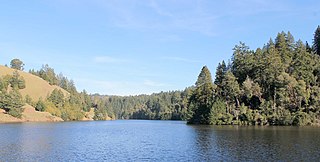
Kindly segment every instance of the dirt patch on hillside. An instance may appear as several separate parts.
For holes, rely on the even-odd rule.
[[[0,109],[0,121],[1,123],[20,122],[58,122],[63,121],[61,118],[54,116],[47,112],[39,112],[35,110],[35,108],[27,104],[24,107],[23,105],[24,111],[22,114],[22,118],[20,119],[7,114],[6,113],[3,109]]]

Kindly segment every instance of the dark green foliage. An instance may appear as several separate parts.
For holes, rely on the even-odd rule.
[[[62,107],[64,103],[64,95],[62,91],[57,89],[54,89],[50,96],[49,95],[48,100],[55,104],[55,106],[60,107]]]
[[[290,66],[289,71],[290,74],[299,80],[304,80],[308,85],[310,84],[314,84],[315,78],[313,74],[316,63],[311,53],[308,53],[306,48],[304,44],[303,44],[301,40],[299,40],[295,45],[295,49],[293,53],[293,60]]]
[[[83,111],[88,112],[92,106],[92,102],[91,98],[87,93],[84,89],[79,95],[81,104],[83,108],[82,107]]]
[[[309,54],[310,53],[312,52],[312,48],[308,43],[306,40],[306,46],[305,44],[306,48],[306,50]]]
[[[60,86],[62,88],[71,93],[77,93],[77,91],[73,80],[69,80],[67,77],[63,76],[63,74],[56,75],[56,74],[53,68],[52,68],[47,64],[45,65],[43,65],[41,69],[38,71],[33,70],[35,69],[29,70],[29,74],[30,73],[34,75],[38,76],[43,79],[50,83],[48,84]]]
[[[21,113],[23,112],[23,108],[22,107],[24,104],[21,94],[16,90],[13,90],[8,93],[4,92],[6,91],[1,91],[0,94],[0,108],[4,109],[7,113],[15,117],[21,118]]]
[[[155,93],[150,95],[126,96],[122,97],[118,96],[105,96],[93,95],[93,104],[97,112],[102,111],[98,109],[104,109],[108,116],[114,119],[136,119],[159,120],[184,120],[188,118],[187,109],[188,99],[191,95],[192,91],[191,88],[187,88],[183,91],[176,91]]]
[[[109,115],[114,114],[115,118],[126,119],[187,119],[188,123],[201,124],[228,124],[251,125],[310,125],[319,123],[320,119],[320,57],[313,52],[307,44],[303,44],[301,40],[295,41],[290,32],[282,32],[277,35],[275,40],[270,39],[268,43],[262,48],[258,48],[254,51],[241,42],[234,49],[232,60],[227,66],[224,61],[218,64],[216,72],[214,84],[212,84],[211,76],[207,67],[203,68],[194,87],[181,92],[162,92],[158,94],[123,97],[113,96],[94,96],[94,103],[102,105]]]
[[[210,115],[212,106],[212,102],[214,97],[214,88],[212,80],[210,71],[209,70],[206,66],[204,66],[201,71],[195,84],[196,86],[189,100],[189,107],[191,115],[191,118],[188,119],[188,123],[191,124],[210,124]]]
[[[94,120],[106,120],[107,116],[108,116],[106,110],[100,107],[96,108],[95,111]]]
[[[16,70],[15,72],[14,70],[13,75],[6,75],[2,78],[0,79],[2,80],[0,86],[1,90],[8,90],[8,86],[9,86],[13,89],[15,90],[24,89],[26,87],[24,78],[21,76],[20,75]]]
[[[22,97],[18,90],[21,89],[25,88],[25,83],[23,77],[19,75],[20,74],[16,71],[11,75],[7,75],[3,77],[0,78],[0,108],[4,109],[7,113],[15,117],[21,118],[21,117],[23,110],[22,106],[24,105],[24,102]],[[11,88],[11,90],[8,89],[9,85]]]
[[[234,51],[232,59],[232,69],[231,69],[234,75],[238,78],[238,82],[241,83],[246,79],[246,75],[249,74],[251,74],[252,70],[253,62],[256,60],[253,60],[253,51],[250,50],[248,46],[244,45],[246,44],[242,42],[240,42],[240,44],[235,46],[233,49]]]
[[[225,75],[227,71],[227,69],[226,65],[224,61],[221,62],[223,63],[219,63],[217,68],[216,71],[215,79],[214,83],[217,87],[216,89],[217,93],[221,95],[223,88],[222,82],[223,82]]]
[[[21,60],[17,59],[13,59],[13,61],[12,59],[10,63],[11,67],[12,68],[18,70],[24,70],[23,65],[24,67],[24,64]]]
[[[292,48],[294,40],[292,35],[291,35],[289,31],[287,35],[285,32],[281,32],[280,34],[279,32],[275,40],[275,47],[277,51],[281,57],[281,61],[286,68],[288,67],[292,60]]]
[[[29,74],[30,73],[34,75],[36,75],[49,82],[49,84],[54,85],[58,85],[58,80],[53,68],[49,67],[49,66],[47,63],[46,65],[42,65],[42,67],[39,71],[35,71],[34,69],[29,70]]]
[[[300,126],[307,125],[313,124],[312,123],[312,119],[308,113],[302,112],[300,111],[293,114],[294,115],[293,118],[293,123],[291,124]]]
[[[248,46],[241,42],[235,46],[231,66],[231,71],[227,69],[223,63],[218,65],[216,73],[215,88],[212,89],[213,95],[208,102],[212,107],[210,111],[205,111],[203,101],[198,99],[195,95],[204,96],[210,93],[204,89],[199,89],[199,83],[197,82],[193,95],[190,97],[189,102],[198,104],[189,104],[188,111],[198,120],[193,120],[193,123],[208,124],[215,124],[219,125],[224,124],[257,125],[306,125],[319,124],[320,118],[320,59],[317,53],[317,44],[319,40],[320,28],[318,27],[315,33],[313,48],[313,53],[308,45],[303,44],[301,40],[295,42],[293,36],[289,33],[279,32],[274,42],[272,39],[261,49],[259,48],[255,51],[250,50]],[[208,113],[210,117],[208,122],[200,122],[206,121]],[[198,79],[200,83],[203,78]]]
[[[217,99],[213,104],[211,108],[209,123],[210,124],[220,125],[231,124],[229,116],[227,112],[227,107],[225,101],[221,100],[222,99]]]
[[[314,34],[313,44],[312,48],[313,46],[313,50],[315,54],[320,55],[320,26],[318,26]]]
[[[38,72],[33,69],[28,72],[39,77],[45,80],[50,84],[59,86],[70,93],[66,95],[60,90],[54,89],[52,93],[43,101],[41,99],[33,106],[39,111],[47,111],[54,115],[60,117],[64,120],[81,120],[84,116],[84,112],[89,112],[93,105],[91,98],[85,90],[79,94],[77,91],[73,80],[67,80],[69,79],[61,74],[56,75],[54,69],[50,67],[47,64],[42,66],[42,67]]]
[[[46,106],[44,102],[43,103],[42,99],[38,99],[40,100],[36,103],[35,109],[38,111],[42,111],[42,112],[46,110]]]
[[[240,92],[240,88],[236,78],[231,71],[227,71],[227,72],[223,80],[222,85],[223,89],[221,95],[221,97],[225,98],[228,102],[237,104],[238,107],[239,105],[238,100]],[[229,105],[226,106],[229,107]]]
[[[14,71],[13,74],[9,80],[9,82],[12,88],[15,89],[24,89],[26,87],[24,78],[21,76],[20,75],[18,72],[19,71]]]

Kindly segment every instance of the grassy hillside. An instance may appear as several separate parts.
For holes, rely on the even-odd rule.
[[[35,111],[35,108],[27,104],[24,107],[23,105],[24,110],[22,114],[21,120],[20,118],[16,118],[8,114],[7,115],[3,109],[0,109],[0,123],[4,123],[19,122],[56,122],[63,121],[61,118],[54,116],[47,112],[41,112]]]
[[[49,95],[50,95],[53,90],[55,89],[59,89],[63,92],[66,97],[69,93],[63,89],[55,85],[51,85],[46,81],[39,77],[23,71],[18,71],[21,76],[25,79],[26,87],[26,88],[19,90],[23,97],[24,96],[28,95],[33,99],[31,100],[36,101],[41,97],[44,99]],[[0,65],[0,76],[3,76],[8,74],[12,75],[15,70],[4,66]]]

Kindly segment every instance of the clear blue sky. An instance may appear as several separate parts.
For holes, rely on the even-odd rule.
[[[217,65],[220,61],[230,59],[232,54],[232,48],[241,41],[245,42],[252,49],[263,46],[270,37],[274,38],[279,31],[290,31],[296,39],[300,38],[311,43],[315,29],[320,23],[320,1],[316,0],[206,0],[84,0],[1,0],[0,5],[0,64],[9,64],[11,59],[18,58],[24,61],[26,71],[31,68],[40,69],[43,64],[48,64],[55,69],[56,73],[62,73],[69,78],[74,80],[79,91],[85,89],[90,93],[117,95],[149,94],[155,92],[174,90],[181,90],[194,84],[203,65],[207,65],[213,76]]]

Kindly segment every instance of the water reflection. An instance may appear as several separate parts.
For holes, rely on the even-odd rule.
[[[320,143],[317,133],[319,133],[318,128],[308,127],[301,128],[297,127],[252,127],[230,126],[189,126],[193,128],[195,135],[194,143],[198,151],[199,161],[218,161],[222,160],[233,161],[284,161],[297,161],[297,159],[310,159],[311,161],[316,160],[320,157],[316,152],[320,151],[320,146],[313,143],[313,142]]]
[[[320,129],[312,127],[249,127],[227,126],[205,126],[187,125],[183,122],[171,121],[108,121],[106,122],[78,122],[56,123],[36,123],[14,124],[0,124],[0,161],[318,161],[320,157],[319,153],[320,149]]]
[[[194,125],[189,125],[192,129],[194,136],[192,139],[194,145],[193,148],[194,146],[193,152],[194,150],[197,158],[198,159],[193,159],[196,161],[212,161],[215,159],[212,159],[216,153],[215,154],[216,150],[215,135],[214,137],[215,134],[213,130],[207,127]]]

